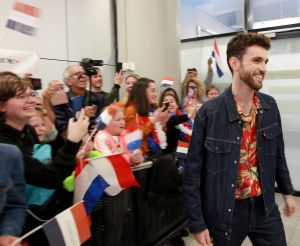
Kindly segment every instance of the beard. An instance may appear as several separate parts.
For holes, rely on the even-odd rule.
[[[251,72],[246,72],[242,66],[240,73],[239,71],[240,80],[241,79],[247,86],[256,91],[259,91],[262,87],[262,83],[256,82],[254,78],[253,74],[249,73]]]

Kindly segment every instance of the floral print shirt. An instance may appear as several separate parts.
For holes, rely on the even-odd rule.
[[[240,150],[240,159],[238,171],[238,176],[236,190],[235,195],[235,199],[245,199],[250,197],[259,196],[261,193],[261,187],[259,178],[259,174],[257,152],[257,136],[256,138],[257,130],[257,122],[256,118],[259,106],[259,101],[258,97],[254,93],[253,99],[253,103],[252,108],[249,115],[245,115],[241,107],[236,103],[237,110],[245,124],[244,123],[243,129],[242,140]]]

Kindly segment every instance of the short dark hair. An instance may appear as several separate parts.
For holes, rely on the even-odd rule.
[[[249,32],[250,33],[240,33],[238,34],[230,40],[227,46],[227,63],[229,68],[232,74],[232,68],[230,67],[229,60],[231,57],[235,57],[239,59],[240,60],[244,54],[246,50],[246,48],[255,45],[262,47],[268,50],[271,48],[270,39],[271,38],[269,38],[263,34],[261,34]]]
[[[130,103],[133,103],[135,106],[137,110],[137,113],[142,116],[147,116],[149,113],[149,109],[151,105],[149,104],[147,96],[147,87],[148,89],[150,83],[155,83],[154,80],[147,78],[141,78],[137,80],[137,81],[134,85],[129,95],[128,102],[127,100],[126,107],[130,105]]]

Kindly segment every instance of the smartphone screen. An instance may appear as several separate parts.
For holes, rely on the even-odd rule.
[[[118,72],[120,72],[120,69],[121,71],[123,66],[122,63],[118,62],[116,66],[116,72],[120,73]]]
[[[190,88],[188,88],[188,95],[189,97],[193,97],[194,95],[194,89]]]

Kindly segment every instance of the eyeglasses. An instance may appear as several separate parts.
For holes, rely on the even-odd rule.
[[[82,77],[83,76],[87,75],[83,72],[76,72],[68,76],[69,78],[75,76],[77,77],[77,79]]]
[[[30,97],[35,97],[39,94],[37,92],[33,91],[32,91],[28,93],[22,93],[15,96],[15,98],[20,99],[28,99]]]

